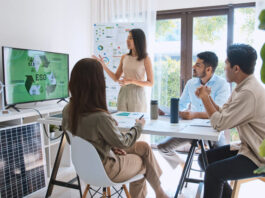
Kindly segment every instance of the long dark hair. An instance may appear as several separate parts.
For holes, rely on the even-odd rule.
[[[106,95],[105,84],[105,80],[102,66],[97,60],[89,58],[85,58],[78,61],[75,65],[71,73],[69,85],[69,91],[71,95],[70,99],[69,108],[69,128],[72,133],[76,135],[76,131],[78,124],[79,118],[86,113],[90,113],[99,111],[103,111],[107,112]]]
[[[133,38],[134,44],[137,54],[138,58],[136,59],[139,60],[139,61],[147,57],[148,53],[147,55],[146,46],[146,41],[145,32],[144,34],[143,30],[139,29],[131,29],[129,32],[131,33]],[[128,54],[128,55],[132,55],[132,50],[130,50]]]

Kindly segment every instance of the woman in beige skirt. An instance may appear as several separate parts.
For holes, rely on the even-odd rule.
[[[106,95],[104,75],[101,65],[97,60],[87,58],[77,62],[72,71],[69,86],[69,90],[71,94],[70,103],[63,109],[63,120],[62,125],[64,130],[70,131],[73,135],[78,136],[88,141],[93,144],[99,154],[107,174],[112,181],[117,182],[124,182],[139,174],[144,174],[144,178],[134,182],[130,183],[130,193],[133,198],[145,198],[147,193],[146,186],[146,181],[148,181],[154,190],[157,198],[169,198],[161,187],[159,178],[162,172],[149,145],[144,142],[136,142],[142,132],[142,128],[145,123],[145,119],[137,120],[135,124],[128,132],[121,133],[117,127],[117,123],[108,112],[106,102]],[[90,157],[84,153],[84,157]]]
[[[129,50],[129,54],[124,54],[121,58],[119,66],[116,73],[112,72],[107,66],[104,62],[101,56],[98,57],[94,56],[92,57],[101,62],[103,68],[106,72],[115,82],[119,82],[121,88],[118,96],[117,107],[118,111],[137,112],[146,112],[147,110],[146,97],[144,87],[153,87],[153,73],[151,61],[146,51],[146,38],[144,32],[140,29],[132,29],[129,33],[127,40],[127,46]],[[123,79],[121,77],[123,73]]]

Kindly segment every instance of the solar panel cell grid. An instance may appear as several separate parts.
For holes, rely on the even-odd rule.
[[[42,143],[40,131],[40,123],[34,123],[26,125],[13,127],[7,129],[3,128],[0,129],[0,192],[1,198],[18,198],[23,197],[32,193],[45,187],[45,177],[44,162],[42,150]]]

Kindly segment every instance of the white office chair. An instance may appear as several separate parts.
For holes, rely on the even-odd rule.
[[[121,197],[121,192],[124,189],[127,198],[131,198],[131,197],[126,187],[125,183],[128,183],[142,179],[144,176],[141,174],[137,175],[129,180],[122,183],[116,183],[111,181],[107,175],[104,168],[101,160],[98,153],[92,144],[85,140],[77,136],[73,136],[67,132],[70,139],[71,145],[71,151],[72,161],[74,165],[76,171],[79,176],[87,185],[84,193],[82,198],[85,198],[90,188],[90,185],[99,187],[103,187],[103,198],[106,197],[106,188],[112,186],[123,185],[120,191],[118,191],[114,188],[116,192],[114,192],[119,194],[118,197]],[[111,197],[110,188],[108,188],[108,195],[107,197]]]

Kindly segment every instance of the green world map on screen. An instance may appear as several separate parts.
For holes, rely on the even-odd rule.
[[[68,54],[63,54],[31,50],[18,49],[8,48],[4,48],[4,61],[5,75],[6,97],[7,104],[13,104],[26,102],[47,100],[52,99],[63,98],[68,97]]]

